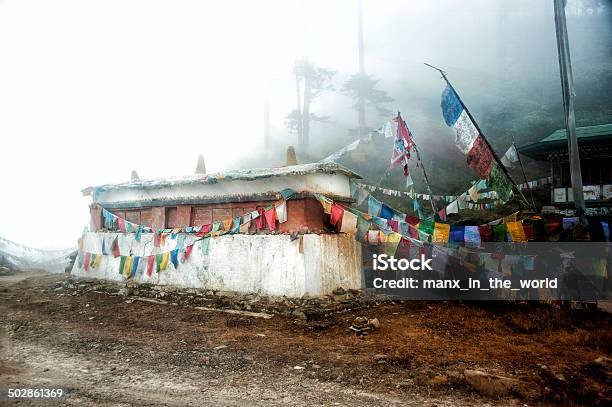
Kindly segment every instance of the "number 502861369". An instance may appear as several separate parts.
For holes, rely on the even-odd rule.
[[[59,398],[65,395],[66,393],[63,389],[59,388],[55,389],[55,388],[50,389],[48,388],[9,388],[7,394],[7,398]]]

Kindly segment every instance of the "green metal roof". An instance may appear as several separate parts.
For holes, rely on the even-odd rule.
[[[557,148],[567,145],[567,134],[566,129],[559,129],[543,139],[539,141],[522,146],[518,148],[519,152],[527,156],[534,158],[541,158],[551,148]],[[579,144],[583,143],[609,139],[612,138],[612,124],[605,124],[601,125],[589,126],[575,128]]]
[[[576,127],[576,134],[579,139],[595,137],[604,136],[612,136],[612,124],[603,124],[605,125],[600,125],[581,127]],[[542,143],[558,141],[567,139],[567,132],[565,128],[557,130],[547,137],[539,141]]]

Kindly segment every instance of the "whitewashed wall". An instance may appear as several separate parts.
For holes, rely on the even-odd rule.
[[[294,297],[327,295],[337,287],[362,289],[361,245],[349,234],[305,234],[292,242],[289,235],[244,235],[238,234],[211,238],[208,255],[202,255],[200,242],[196,243],[190,258],[176,269],[171,263],[166,270],[159,273],[154,271],[151,277],[146,276],[146,263],[141,261],[135,281],[180,287],[196,288]],[[106,254],[97,269],[86,271],[75,262],[72,274],[76,276],[121,281],[126,280],[118,271],[120,259]],[[152,248],[152,234],[143,234],[140,242],[136,242],[133,234],[122,235],[120,248],[122,254],[148,255]],[[84,251],[101,253],[101,241],[106,238],[106,249],[110,252],[110,244],[117,234],[91,232],[84,235]],[[168,237],[162,251],[172,250],[177,242]],[[194,240],[195,236],[187,235],[186,245]]]
[[[98,202],[103,203],[138,202],[149,202],[153,200],[184,199],[203,197],[207,198],[232,196],[261,194],[281,191],[286,188],[291,188],[299,192],[307,192],[327,194],[345,197],[350,197],[349,177],[341,173],[332,174],[316,173],[315,174],[299,175],[277,176],[252,180],[221,180],[217,183],[199,183],[167,186],[151,189],[127,188],[113,189],[106,191],[100,192],[97,198]]]

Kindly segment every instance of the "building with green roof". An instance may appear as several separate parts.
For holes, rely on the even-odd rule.
[[[612,203],[612,124],[577,127],[576,131],[580,153],[581,168],[585,201],[588,207],[610,207]],[[518,148],[520,153],[536,160],[546,161],[550,162],[550,172],[553,182],[551,192],[551,204],[560,207],[572,207],[571,182],[569,163],[568,146],[566,129],[559,129],[541,140]]]

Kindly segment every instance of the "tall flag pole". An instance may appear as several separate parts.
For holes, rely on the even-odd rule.
[[[410,157],[411,150],[414,150],[417,156],[417,160],[420,165],[423,175],[430,197],[430,202],[433,212],[433,217],[438,213],[434,202],[433,201],[433,196],[425,169],[420,157],[419,152],[411,132],[406,123],[401,116],[399,111],[397,117],[394,119],[397,123],[397,129],[391,159],[389,170],[390,171],[402,164],[403,164],[404,175],[409,179],[410,175],[408,165],[408,161]]]
[[[584,200],[579,151],[576,133],[574,109],[574,98],[573,79],[565,12],[566,0],[554,0],[554,12],[560,72],[565,120],[568,145],[570,175],[572,186],[573,198],[577,212],[582,224],[586,226],[586,208]]]
[[[529,207],[529,203],[520,190],[491,146],[471,114],[446,76],[446,72],[432,65],[426,63],[424,64],[440,72],[447,85],[442,94],[441,106],[446,124],[456,130],[456,145],[467,157],[467,164],[483,179],[488,179],[490,187],[498,192],[500,198],[507,201],[510,197],[513,190]]]

